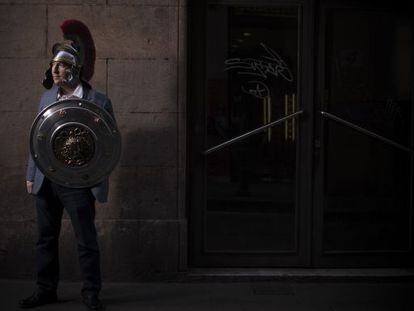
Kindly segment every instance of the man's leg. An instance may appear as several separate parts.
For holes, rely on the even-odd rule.
[[[37,278],[38,292],[56,292],[59,279],[59,257],[58,246],[62,215],[63,209],[62,205],[54,194],[49,182],[45,180],[41,190],[36,197],[37,220],[38,228],[38,241],[36,245],[36,262]]]
[[[37,283],[37,290],[30,296],[20,301],[18,305],[22,308],[32,308],[58,301],[56,293],[59,279],[59,266],[58,245],[63,207],[51,189],[49,181],[45,180],[40,191],[36,197],[37,222],[38,228],[38,240],[36,246],[36,261]]]
[[[55,188],[64,207],[67,211],[71,219],[72,224],[77,239],[79,260],[83,279],[83,285],[82,292],[98,294],[101,289],[100,256],[96,230],[94,221],[95,219],[95,200],[89,188],[76,189],[63,187],[55,184],[52,186]]]

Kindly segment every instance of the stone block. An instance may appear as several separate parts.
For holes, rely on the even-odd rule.
[[[0,189],[5,195],[0,196],[0,213],[3,221],[13,221],[34,220],[36,217],[35,202],[34,197],[26,192],[26,185],[25,181],[26,167],[22,165],[17,167],[1,167],[2,173],[0,179]]]
[[[188,240],[189,242],[188,229],[188,224],[187,219],[184,214],[184,217],[180,219],[179,228],[179,269],[180,271],[184,271],[188,269],[188,257],[189,247]]]
[[[115,111],[126,112],[173,112],[177,111],[177,77],[176,62],[171,60],[157,59],[148,60],[110,60],[108,67],[108,93],[115,105],[114,106]]]
[[[104,277],[111,279],[126,280],[132,280],[142,278],[156,274],[177,271],[178,261],[178,221],[173,221],[154,220],[150,221],[117,221],[112,224],[111,237],[110,243],[101,242],[103,251],[109,255],[102,262],[104,273]],[[105,236],[101,235],[100,240],[105,242]]]
[[[179,217],[183,217],[186,212],[186,203],[187,175],[186,171],[187,163],[187,145],[186,126],[186,122],[185,115],[180,113],[178,117],[179,118],[178,125],[178,137],[177,160],[178,177],[177,180],[177,204],[177,208]]]
[[[0,46],[0,57],[15,58],[29,57],[32,58],[41,58],[45,56],[46,38],[46,24],[47,20],[46,11],[46,6],[34,5],[2,5],[0,12],[0,36],[2,40],[2,44]]]
[[[187,194],[187,186],[187,182],[186,169],[184,168],[178,168],[177,185],[177,217],[180,218],[184,218],[186,217],[187,199],[186,200]]]
[[[178,52],[178,78],[177,76],[178,84],[178,101],[177,106],[179,112],[186,112],[187,85],[187,41],[187,8],[179,8],[179,19],[178,42],[179,47]]]
[[[36,235],[37,229],[35,220],[16,221],[2,220],[0,222],[0,278],[6,278],[10,279],[15,278],[33,278],[35,266],[35,251]]]
[[[52,56],[50,52],[50,58],[44,59],[29,58],[7,59],[0,59],[0,68],[2,68],[0,76],[0,93],[4,94],[0,99],[0,112],[11,112],[24,111],[37,112],[39,101],[43,92],[47,90],[41,85],[44,78],[44,73],[48,67]],[[95,74],[90,82],[94,88],[106,94],[106,80],[107,76],[106,69],[106,60],[100,60],[98,59],[95,64]],[[22,72],[24,68],[24,75]]]
[[[93,6],[88,5],[74,6],[68,5],[63,9],[59,6],[49,6],[48,42],[50,48],[54,42],[61,41],[62,37],[60,25],[64,20],[71,18],[75,18],[86,23],[90,30],[95,42],[98,58],[119,58],[123,59],[136,58],[176,58],[177,51],[177,7],[130,6],[101,6],[97,5]]]
[[[136,5],[155,6],[178,6],[180,2],[180,0],[112,0],[108,0],[108,4],[111,5]],[[181,1],[185,1],[183,0],[181,0]]]
[[[141,280],[150,277],[154,275],[177,271],[178,259],[179,221],[149,220],[98,220],[96,223],[101,254],[101,262],[102,274],[104,281],[126,281]],[[70,221],[66,220],[62,224],[61,244],[60,251],[62,279],[80,281],[77,253],[76,241]]]
[[[134,167],[119,167],[110,175],[110,185],[109,202],[104,204],[97,204],[96,213],[97,219],[171,219],[177,218],[177,171],[175,168],[155,167]]]
[[[166,273],[172,273],[177,272],[178,262],[179,221],[150,220],[146,221],[131,220],[112,220],[110,221],[97,221],[96,224],[101,254],[101,268],[104,281],[130,281],[141,280]],[[2,238],[0,242],[0,278],[14,278],[18,277],[33,278],[35,265],[35,245],[37,237],[37,224],[33,219],[24,221],[0,221],[0,234]],[[77,243],[70,220],[63,220],[62,224],[60,242],[60,256],[61,280],[81,281],[78,262]]]
[[[49,61],[45,59],[27,58],[19,58],[17,59],[0,59],[0,66],[1,70],[0,77],[0,93],[3,94],[0,100],[0,112],[13,112],[24,111],[37,112],[39,102],[41,95],[45,90],[42,84],[44,73],[48,66]]]
[[[178,152],[177,150],[178,156],[178,167],[181,168],[185,168],[187,164],[186,165],[187,159],[187,115],[184,113],[179,113],[178,116]]]
[[[122,139],[122,151],[121,158],[119,166],[159,166],[176,167],[177,159],[177,114],[173,113],[118,113],[116,116]]]
[[[56,4],[91,4],[89,5],[98,4],[105,4],[107,0],[0,0],[0,3],[13,4],[49,4],[47,5]]]
[[[2,151],[0,154],[0,166],[4,168],[14,167],[18,167],[26,165],[29,152],[29,135],[30,127],[36,114],[33,112],[4,112],[0,114],[0,124],[2,125],[2,129],[0,132],[0,140],[3,144]]]
[[[177,193],[178,191],[177,207],[179,218],[184,218],[186,213],[186,187],[187,177],[186,173],[187,159],[187,115],[186,111],[187,99],[187,9],[183,7],[179,7],[179,25],[178,38],[179,42],[178,59],[178,94],[177,98],[178,100],[177,105],[179,113],[177,118],[178,138],[178,148],[177,155],[178,159],[177,163],[178,167],[178,185]],[[182,262],[180,266],[184,266]]]
[[[108,90],[107,89],[107,61],[103,59],[97,59],[95,63],[95,65],[94,74],[92,78],[89,82],[92,86],[93,88],[102,93],[106,94]]]

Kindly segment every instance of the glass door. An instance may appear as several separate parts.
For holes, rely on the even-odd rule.
[[[306,220],[310,218],[310,190],[311,142],[311,124],[306,119],[306,112],[310,110],[311,87],[302,88],[304,80],[310,81],[309,61],[312,55],[303,53],[305,49],[311,50],[309,41],[303,40],[310,28],[310,9],[304,10],[308,2],[290,2],[206,1],[204,11],[205,23],[191,39],[203,41],[194,43],[194,47],[199,49],[199,59],[193,59],[193,76],[204,77],[200,82],[193,82],[193,101],[196,105],[191,108],[193,136],[191,141],[192,157],[192,205],[196,206],[192,214],[191,263],[200,266],[300,266],[309,264],[310,230]]]
[[[318,154],[316,165],[317,178],[314,225],[315,245],[315,265],[324,266],[399,266],[408,264],[412,259],[412,227],[413,111],[413,29],[411,11],[402,7],[380,6],[376,3],[364,2],[364,6],[350,1],[325,1],[321,8],[321,30],[319,74],[319,106],[316,111],[319,119],[317,132],[320,136],[316,143]]]

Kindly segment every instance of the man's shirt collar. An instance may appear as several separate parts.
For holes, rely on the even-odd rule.
[[[72,98],[74,97],[79,98],[83,98],[83,88],[81,83],[79,83],[77,87],[75,89],[73,93],[69,94],[61,94],[60,89],[58,91],[57,96],[57,100],[62,100]]]

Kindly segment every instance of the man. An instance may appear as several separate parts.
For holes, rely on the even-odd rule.
[[[26,185],[28,193],[35,195],[37,212],[38,234],[38,241],[36,245],[36,255],[37,289],[33,295],[19,302],[22,308],[32,308],[57,301],[57,290],[59,274],[58,243],[63,209],[65,209],[70,217],[77,240],[79,260],[83,281],[83,285],[81,293],[82,300],[87,307],[93,310],[99,310],[103,308],[99,295],[101,288],[101,281],[99,251],[96,230],[94,222],[95,212],[95,199],[101,202],[106,202],[108,191],[108,183],[107,179],[97,185],[90,188],[68,188],[53,182],[43,175],[41,171],[37,168],[31,156],[29,156]],[[43,84],[46,88],[51,87],[43,95],[40,100],[39,111],[59,100],[78,97],[92,102],[104,108],[113,116],[111,101],[104,95],[94,90],[84,79],[82,72],[86,67],[81,58],[81,46],[72,41],[65,41],[53,46],[53,56]]]

